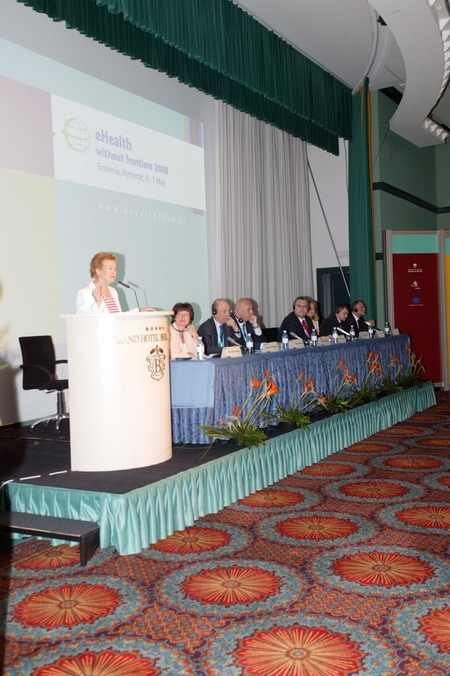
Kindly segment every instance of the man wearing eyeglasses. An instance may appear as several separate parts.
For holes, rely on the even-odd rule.
[[[289,340],[297,336],[305,341],[309,341],[311,337],[314,326],[311,318],[307,316],[309,308],[309,298],[300,296],[296,298],[293,304],[293,311],[284,318],[279,330],[278,340],[281,341],[283,331],[286,330],[288,334]]]

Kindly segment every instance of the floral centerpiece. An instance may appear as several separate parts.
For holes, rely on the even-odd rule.
[[[422,362],[423,354],[419,357],[412,351],[409,345],[405,347],[408,354],[408,359],[409,363],[407,372],[402,374],[399,379],[399,381],[403,389],[408,389],[412,387],[423,387],[423,381],[422,377],[426,370]]]
[[[386,374],[381,380],[381,390],[387,394],[393,394],[399,392],[404,389],[404,388],[400,381],[403,370],[403,366],[399,356],[393,357],[389,351],[390,361],[388,365],[388,370]]]
[[[232,416],[228,416],[228,421],[219,420],[220,426],[200,426],[200,430],[204,431],[205,436],[210,437],[214,440],[226,440],[233,439],[240,445],[245,444],[248,448],[264,444],[268,434],[260,427],[265,426],[267,420],[266,409],[273,395],[278,392],[278,388],[268,370],[266,370],[265,377],[259,381],[254,377],[251,378],[250,390],[244,402],[235,408]]]
[[[342,358],[338,364],[335,371],[332,382],[329,395],[325,395],[319,396],[316,400],[316,409],[324,409],[333,414],[345,412],[353,406],[351,400],[357,379],[356,375],[350,375],[348,366],[345,363],[345,359]]]
[[[375,400],[380,391],[382,384],[382,367],[379,353],[374,354],[370,352],[365,362],[361,378],[361,385],[358,384],[355,376],[354,385],[351,395],[350,402],[352,408]]]
[[[305,428],[311,424],[311,417],[303,412],[313,406],[318,397],[313,380],[304,381],[305,372],[301,372],[296,379],[293,390],[291,395],[289,407],[287,408],[278,404],[276,414],[264,413],[264,417],[274,423],[287,423],[301,428]]]

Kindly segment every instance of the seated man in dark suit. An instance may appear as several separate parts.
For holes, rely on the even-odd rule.
[[[246,345],[247,341],[247,337],[251,335],[253,341],[254,349],[256,350],[260,349],[262,343],[267,342],[267,339],[258,323],[258,318],[254,312],[252,300],[245,298],[241,298],[236,302],[234,315],[236,316],[240,330],[242,339]]]
[[[350,308],[348,304],[341,303],[334,308],[334,311],[328,318],[324,320],[320,326],[320,336],[328,336],[332,335],[333,329],[334,327],[343,329],[347,333],[349,333],[350,327],[347,321],[348,316],[350,312]]]
[[[227,339],[230,337],[236,342],[242,345],[244,344],[242,339],[240,330],[236,322],[230,315],[230,305],[225,299],[216,299],[212,305],[212,317],[201,324],[198,330],[198,335],[202,338],[205,348],[205,354],[209,355],[214,354],[220,355],[223,347],[228,347],[234,344]]]
[[[355,336],[358,337],[360,331],[367,331],[369,323],[375,329],[375,322],[373,319],[367,320],[363,319],[366,312],[366,306],[362,300],[355,300],[351,305],[351,312],[347,320],[349,325],[354,327],[355,331]]]
[[[284,318],[279,330],[278,340],[281,341],[283,331],[286,330],[290,341],[297,336],[305,341],[309,341],[314,327],[311,318],[307,316],[307,314],[309,307],[309,301],[307,297],[297,297],[293,304],[293,311]]]

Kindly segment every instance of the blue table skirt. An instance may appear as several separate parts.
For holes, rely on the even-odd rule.
[[[278,405],[288,407],[296,380],[300,373],[305,372],[305,379],[312,379],[318,394],[329,394],[340,383],[340,375],[336,378],[336,373],[339,363],[344,360],[350,374],[356,376],[360,385],[365,372],[365,365],[370,353],[378,355],[383,368],[383,376],[387,373],[389,363],[393,357],[398,357],[407,370],[410,356],[405,348],[409,345],[409,336],[401,335],[327,346],[318,348],[306,348],[269,354],[263,353],[232,359],[215,359],[203,361],[171,361],[172,432],[174,443],[207,443],[211,440],[197,430],[200,425],[215,425],[219,419],[226,420],[233,412],[235,407],[243,403],[248,394],[252,377],[262,379],[268,369],[280,391],[272,397],[269,411],[274,413]]]

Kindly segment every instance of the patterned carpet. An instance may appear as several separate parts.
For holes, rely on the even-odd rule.
[[[30,540],[15,547],[11,567],[4,557],[0,571],[1,594],[9,595],[5,639],[4,674],[18,676],[154,676],[158,674],[207,676],[342,676],[446,675],[450,674],[450,394],[443,393],[435,407],[305,469],[160,542],[138,555],[121,557],[111,550],[96,551],[85,570],[78,565],[78,548],[54,547],[43,541]]]

